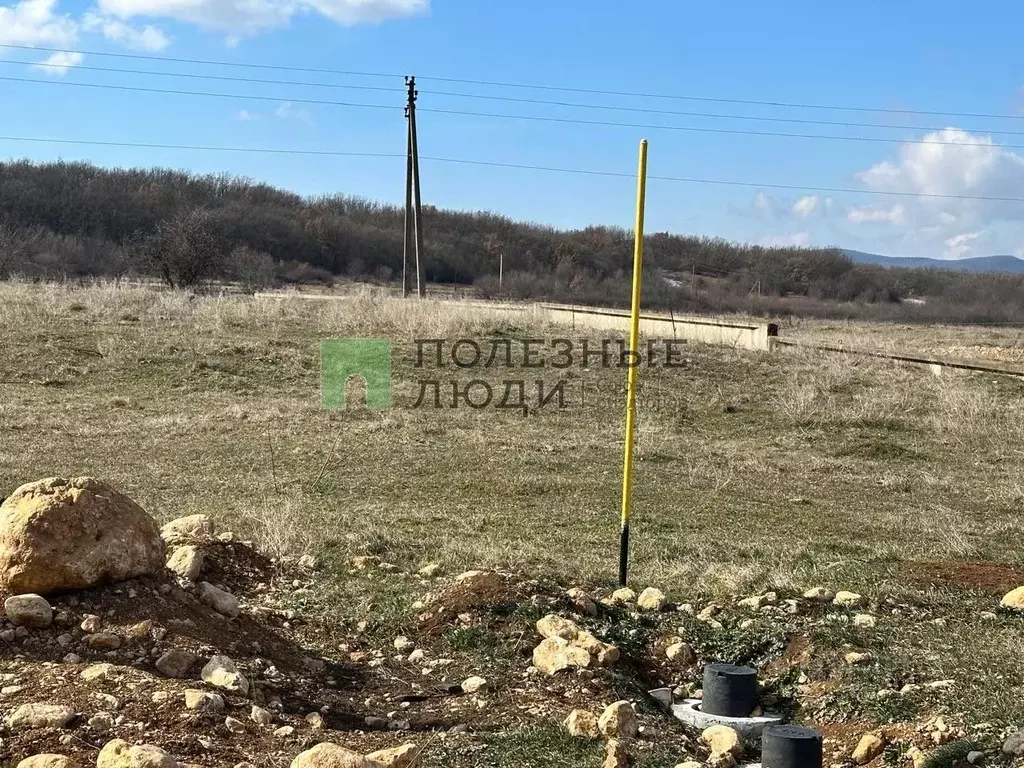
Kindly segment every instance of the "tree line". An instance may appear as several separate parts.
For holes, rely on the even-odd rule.
[[[85,163],[0,162],[0,278],[70,279],[94,277],[156,276],[173,288],[196,288],[215,280],[233,280],[253,288],[292,283],[331,283],[340,279],[392,282],[402,274],[405,214],[401,208],[344,195],[306,198],[262,183],[228,175],[200,175],[165,169],[104,169]],[[739,245],[722,239],[654,233],[645,238],[645,305],[682,311],[722,311],[939,321],[1024,321],[1024,275],[971,274],[932,269],[898,269],[856,264],[837,249]],[[444,210],[424,206],[425,275],[428,282],[471,286],[478,295],[622,305],[628,303],[633,234],[621,228],[594,226],[572,231],[515,221],[493,213]]]

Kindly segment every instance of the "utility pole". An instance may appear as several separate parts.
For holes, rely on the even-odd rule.
[[[407,155],[404,236],[402,279],[402,298],[408,298],[410,290],[410,278],[409,269],[410,259],[414,250],[413,209],[413,162],[411,125],[407,129]],[[408,125],[409,109],[407,105],[405,112]]]
[[[403,295],[408,296],[410,280],[408,278],[410,244],[414,248],[415,254],[416,288],[418,297],[424,298],[425,288],[423,268],[423,238],[422,215],[417,129],[416,124],[416,101],[418,96],[414,76],[406,76],[406,83],[408,91],[407,104],[405,111],[408,123],[406,219],[406,255],[403,273]]]
[[[503,282],[503,251],[499,253],[499,294],[502,290]]]

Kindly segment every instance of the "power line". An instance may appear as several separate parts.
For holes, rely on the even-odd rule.
[[[683,110],[669,110],[511,97],[488,94],[461,93],[441,91],[419,91],[426,95],[548,106],[645,114],[812,125],[901,130],[940,131],[949,126],[921,126],[885,123],[821,120],[767,116],[742,115]],[[73,67],[77,70],[124,74],[268,85],[276,85],[384,92],[400,92],[401,87],[376,86],[243,77],[94,66],[77,64]],[[65,69],[63,64],[0,59],[0,64]],[[969,132],[1024,136],[1024,131],[1014,130],[998,130],[964,127],[960,129]]]
[[[320,83],[286,80],[281,80],[189,73],[128,69],[113,67],[105,67],[77,64],[72,68],[80,70],[124,74],[171,77],[259,84],[318,87],[349,90],[359,90],[385,92],[402,92],[401,87],[373,86],[354,84]],[[39,62],[39,63],[16,60],[0,59],[0,64],[67,69],[68,65],[56,63]]]
[[[651,93],[537,84],[516,83],[445,77],[420,76],[418,80],[489,87],[496,87],[608,96],[729,104],[779,108],[847,111],[871,113],[995,119],[1024,120],[1024,115],[1013,115],[989,113],[872,107],[846,105],[791,102],[774,100],[759,100],[701,96],[682,94]],[[8,44],[0,44],[0,48],[55,53],[72,53],[84,55],[185,64],[285,71],[347,76],[393,78],[403,76],[396,73],[388,73],[222,61],[159,56]]]
[[[218,66],[312,73],[349,76],[394,78],[404,76],[398,74],[326,69],[280,65],[274,65],[195,59],[136,54],[94,51],[9,44],[0,44],[0,48],[53,53],[70,53],[84,55],[128,59],[211,66]]]
[[[997,147],[1011,149],[1024,149],[1024,145],[1004,144],[995,145],[982,142],[955,142],[893,138],[746,130],[708,127],[661,125],[542,116],[514,115],[473,111],[420,108],[421,112],[459,116],[610,127],[617,127],[647,130],[662,130],[679,132],[803,139],[867,142],[877,143],[931,145],[963,147]],[[0,76],[1,81],[161,94],[282,102],[304,104],[392,110],[398,106],[313,99],[208,92],[108,84],[74,82],[62,80],[45,80]]]
[[[278,148],[195,145],[48,138],[38,137],[0,136],[0,141],[130,148],[189,150],[221,152],[262,153],[296,155],[352,157],[361,158],[405,158],[405,153],[378,153]],[[859,194],[938,199],[1024,203],[1024,198],[870,190],[851,188],[810,186],[730,180],[653,175],[650,180],[703,185],[718,185],[787,190],[792,191]],[[489,161],[429,156],[421,156],[421,160],[441,163],[559,173],[614,178],[635,179],[634,173],[520,164]]]

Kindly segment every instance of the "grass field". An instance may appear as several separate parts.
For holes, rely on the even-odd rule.
[[[190,296],[132,288],[8,284],[0,287],[0,484],[6,493],[25,481],[52,475],[95,475],[121,488],[161,520],[201,511],[277,553],[379,554],[408,567],[439,560],[451,571],[490,566],[577,583],[610,585],[616,575],[624,370],[615,367],[416,369],[416,339],[581,338],[580,330],[539,327],[529,313],[490,313],[449,303],[406,301],[365,293],[334,302]],[[1005,725],[1024,718],[1021,626],[1011,615],[984,622],[976,615],[997,605],[998,597],[955,582],[922,590],[912,578],[915,563],[939,561],[999,563],[1023,567],[1024,383],[1011,378],[969,374],[934,377],[926,369],[798,351],[766,354],[688,344],[684,368],[643,368],[633,520],[633,582],[658,585],[677,602],[776,589],[790,592],[818,585],[913,601],[947,624],[891,616],[879,624],[877,668],[854,682],[874,690],[903,669],[922,679],[956,678],[960,683],[941,707]],[[330,337],[388,338],[394,346],[394,403],[390,409],[320,410],[319,342]],[[603,394],[581,405],[530,407],[528,413],[492,408],[414,408],[421,378],[501,381],[539,376],[550,385],[562,378]],[[950,336],[949,347],[1003,346],[1007,359],[1016,354],[1014,333],[981,329]],[[900,329],[900,349],[941,352],[943,335],[933,329]],[[341,584],[350,613],[376,599]],[[802,327],[799,336],[827,340],[840,331]],[[883,327],[862,331],[868,346],[892,335]]]

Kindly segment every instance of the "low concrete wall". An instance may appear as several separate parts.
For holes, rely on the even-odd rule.
[[[640,318],[640,332],[652,337],[685,339],[709,344],[729,346],[758,351],[771,351],[778,333],[777,325],[724,321],[707,318],[641,313]],[[549,314],[554,321],[590,328],[629,332],[630,316],[628,312],[606,309],[585,308],[555,304],[539,304],[539,308]]]

